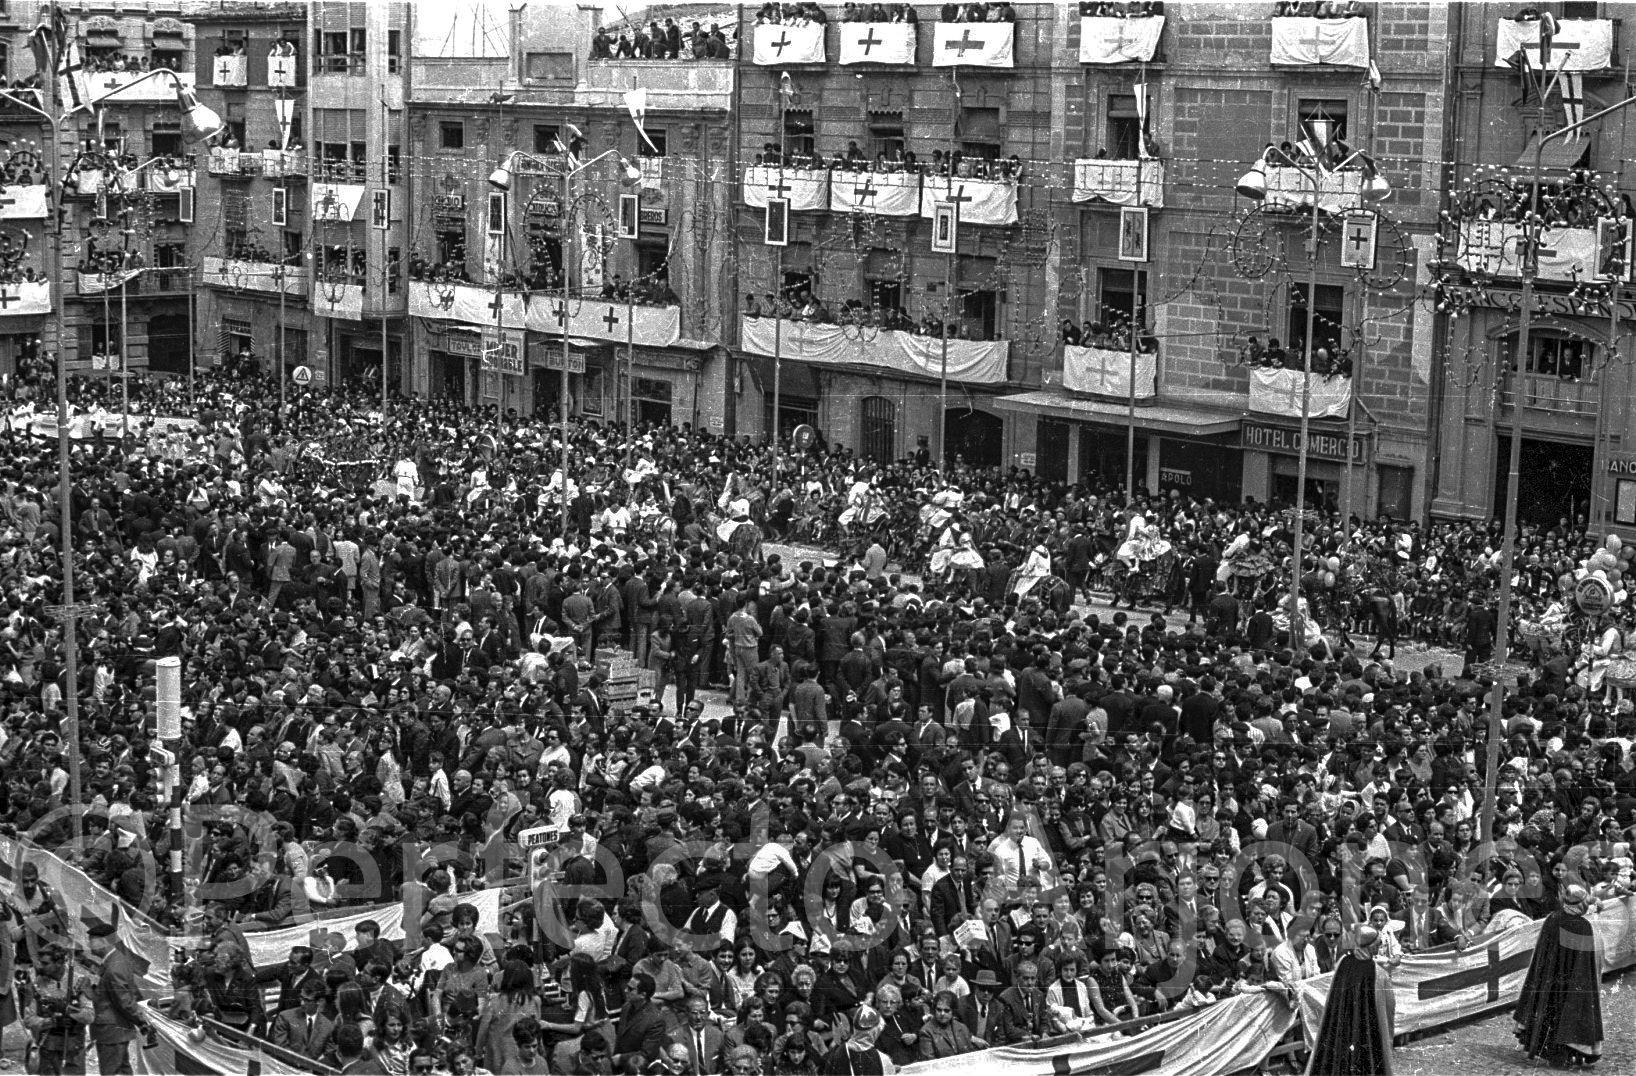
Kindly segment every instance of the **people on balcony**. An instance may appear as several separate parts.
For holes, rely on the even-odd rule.
[[[1275,5],[1274,17],[1295,17],[1328,19],[1362,17],[1364,13],[1361,3],[1356,0],[1325,0],[1321,3],[1310,0],[1282,0]]]
[[[914,24],[918,23],[918,17],[910,3],[845,3],[841,19],[842,23],[893,23]]]
[[[144,54],[130,55],[111,49],[109,50],[92,50],[85,58],[86,71],[91,74],[110,73],[147,73],[151,68],[150,58]]]
[[[758,11],[756,21],[757,25],[790,25],[794,26],[823,25],[827,24],[827,15],[817,3],[811,2],[781,4],[775,3],[765,3]]]
[[[1070,346],[1080,346],[1104,350],[1125,351],[1130,348],[1129,317],[1121,319],[1116,315],[1103,322],[1084,321],[1083,325],[1076,327],[1072,319],[1063,317],[1059,326],[1059,334],[1063,343]],[[1152,334],[1145,331],[1138,336],[1137,351],[1146,354],[1157,354],[1159,341]]]
[[[807,288],[787,289],[782,296],[769,292],[759,299],[752,293],[745,294],[742,312],[748,318],[774,317],[797,322],[865,327],[882,331],[900,331],[917,335],[976,341],[1002,339],[999,334],[986,338],[977,324],[965,319],[956,319],[944,325],[934,313],[928,312],[918,321],[901,306],[856,298],[844,301],[838,309],[834,309]]]
[[[1299,370],[1303,367],[1306,347],[1299,340],[1286,349],[1277,338],[1269,338],[1264,346],[1257,336],[1252,335],[1242,349],[1243,363],[1254,368]],[[1338,339],[1329,336],[1313,353],[1311,372],[1328,379],[1351,376],[1353,367],[1349,351],[1342,347]]]
[[[1009,3],[944,3],[940,9],[940,22],[948,23],[1015,22],[1015,12]]]
[[[591,59],[672,59],[721,60],[730,59],[733,53],[732,44],[716,22],[711,22],[707,31],[695,20],[685,33],[672,18],[665,18],[662,28],[655,19],[645,28],[633,27],[634,32],[621,30],[616,38],[609,28],[600,28],[592,38]]]
[[[753,167],[783,167],[789,169],[827,170],[836,172],[886,174],[907,173],[994,182],[1020,182],[1024,172],[1024,164],[1016,154],[1004,159],[969,156],[957,151],[934,150],[930,160],[923,163],[911,149],[879,151],[872,157],[865,154],[855,141],[849,141],[846,151],[828,157],[795,152],[781,153],[776,143],[764,143],[763,151],[754,158]]]
[[[1078,4],[1081,17],[1126,18],[1140,18],[1164,14],[1164,3],[1160,0],[1136,0],[1099,2],[1093,1]]]
[[[628,281],[618,274],[603,284],[602,295],[604,299],[647,306],[665,306],[678,305],[679,299],[670,287],[667,274],[662,270],[653,274]]]

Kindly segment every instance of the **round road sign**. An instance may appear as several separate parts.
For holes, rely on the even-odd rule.
[[[291,373],[291,378],[296,385],[306,386],[312,381],[313,375],[311,368],[305,365],[301,365],[294,368]]]
[[[809,424],[801,424],[796,427],[792,433],[792,443],[797,450],[804,452],[810,450],[816,442],[817,438],[816,430]]]

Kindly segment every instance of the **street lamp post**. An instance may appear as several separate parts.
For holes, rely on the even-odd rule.
[[[1478,841],[1491,841],[1495,819],[1500,740],[1504,730],[1503,712],[1505,689],[1502,673],[1508,658],[1516,542],[1518,495],[1521,460],[1521,412],[1520,374],[1526,366],[1532,323],[1535,279],[1537,275],[1540,231],[1543,225],[1538,201],[1543,180],[1543,153],[1545,145],[1636,103],[1634,95],[1550,133],[1540,132],[1535,142],[1530,184],[1530,197],[1523,221],[1519,326],[1515,353],[1518,375],[1513,377],[1506,494],[1496,629],[1494,672],[1490,701],[1490,716]]]
[[[53,299],[53,313],[49,320],[56,366],[56,393],[58,460],[58,501],[62,582],[65,718],[61,732],[69,753],[70,803],[83,805],[78,699],[77,634],[74,582],[70,424],[66,362],[62,347],[64,310],[62,245],[63,229],[61,170],[61,132],[68,115],[45,109],[2,89],[0,98],[42,119],[50,129],[51,145],[46,157],[50,195],[59,201],[52,209],[55,219],[50,235],[48,268]],[[224,126],[219,116],[199,102],[174,71],[158,67],[116,91],[89,101],[92,108],[125,90],[155,77],[168,77],[174,85],[186,135],[197,141],[218,134]],[[42,103],[58,106],[55,71],[41,82]],[[76,839],[81,834],[80,813],[76,810],[71,817],[71,832]]]

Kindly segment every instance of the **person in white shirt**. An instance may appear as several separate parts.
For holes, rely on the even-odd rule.
[[[1322,974],[1316,948],[1309,943],[1313,921],[1310,917],[1300,916],[1290,923],[1284,940],[1273,949],[1269,957],[1269,969],[1287,997],[1295,997],[1298,983]],[[1274,988],[1274,980],[1270,978],[1266,985]]]
[[[1037,884],[1041,890],[1051,889],[1056,883],[1056,870],[1051,854],[1035,837],[1028,833],[1028,818],[1022,811],[1015,811],[1008,817],[1005,834],[991,842],[988,850],[995,858],[995,869],[992,885],[1006,895],[1020,889],[1024,879]]]

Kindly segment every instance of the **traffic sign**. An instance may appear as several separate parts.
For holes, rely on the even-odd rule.
[[[305,365],[301,365],[294,368],[291,373],[291,377],[294,383],[301,386],[305,386],[311,383],[313,379],[313,372],[311,368]]]
[[[792,433],[792,443],[797,450],[803,452],[810,451],[817,439],[817,433],[813,426],[804,423],[797,426]]]

